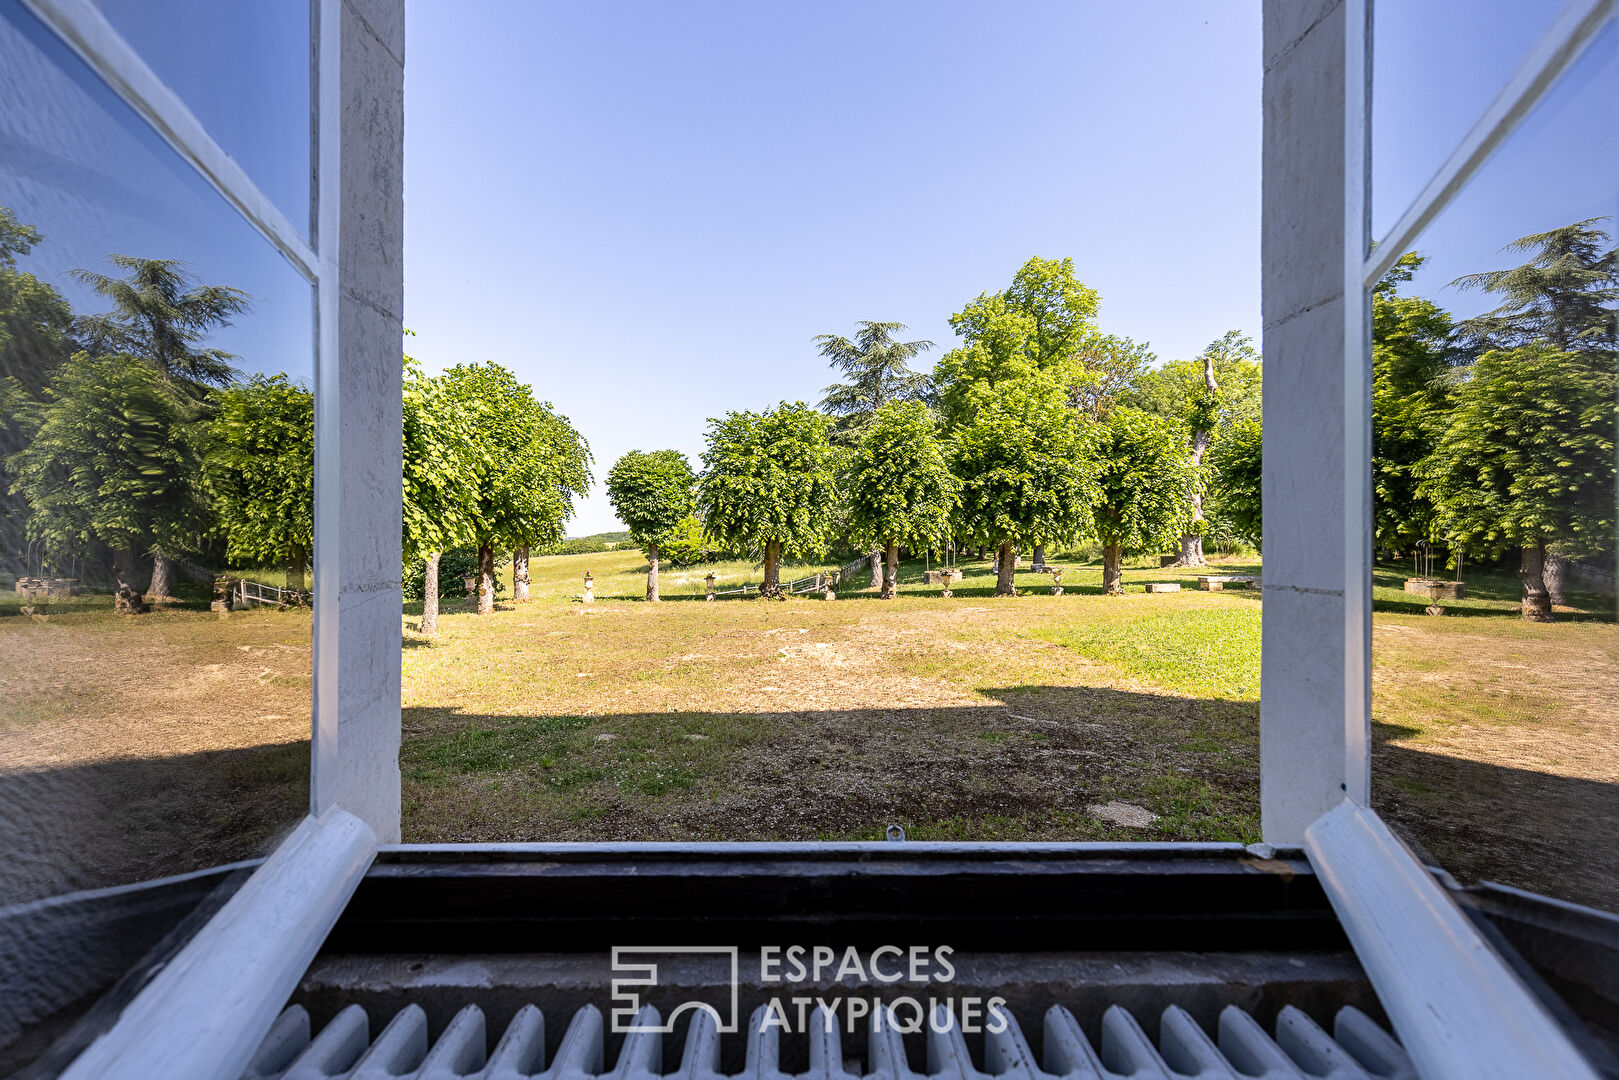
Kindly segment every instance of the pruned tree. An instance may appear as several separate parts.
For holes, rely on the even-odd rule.
[[[959,524],[967,540],[996,548],[999,568],[995,595],[1014,596],[1013,549],[1022,544],[1073,541],[1091,532],[1097,465],[1086,421],[1066,405],[1061,387],[1047,380],[1032,378],[981,388],[969,412],[971,419],[953,432],[953,465],[961,484]]]
[[[915,549],[930,547],[948,535],[959,483],[952,472],[946,446],[937,434],[935,419],[919,402],[889,403],[878,408],[854,452],[847,494],[852,527],[859,540],[880,545],[885,554],[881,597],[890,600],[897,592],[898,546],[903,543]]]
[[[1445,426],[1456,353],[1449,314],[1427,298],[1401,295],[1399,290],[1422,267],[1423,257],[1415,253],[1404,254],[1372,290],[1372,431],[1373,541],[1380,547],[1398,551],[1431,537],[1433,506],[1418,494],[1418,467],[1432,453]]]
[[[291,381],[285,374],[252,376],[248,382],[227,388],[215,396],[211,418],[199,426],[203,485],[231,559],[261,564],[281,564],[288,588],[304,589],[305,570],[313,547],[313,480],[314,404],[312,391]]]
[[[424,634],[437,633],[440,595],[439,575],[442,553],[476,544],[480,482],[494,464],[487,458],[488,448],[475,429],[472,413],[451,406],[441,382],[424,374],[419,363],[406,354],[404,358],[402,445],[403,479],[402,550],[406,564],[421,561],[424,565],[423,614],[419,630]]]
[[[836,456],[829,438],[827,417],[801,402],[785,403],[766,413],[739,411],[710,422],[698,489],[697,507],[709,534],[731,549],[759,553],[765,566],[761,595],[779,596],[779,566],[784,555],[822,553],[832,535],[836,501]]]
[[[631,450],[620,458],[609,471],[606,482],[607,495],[618,517],[630,531],[633,540],[642,547],[648,558],[649,568],[645,598],[650,602],[659,602],[659,560],[661,547],[683,537],[683,529],[695,506],[694,487],[696,478],[685,455],[672,449],[647,452]]]
[[[1433,453],[1421,464],[1419,493],[1433,502],[1435,532],[1474,555],[1495,557],[1514,547],[1521,552],[1522,613],[1526,620],[1549,621],[1553,613],[1544,577],[1547,546],[1559,542],[1575,552],[1612,554],[1614,531],[1616,376],[1611,353],[1559,350],[1545,343],[1484,352],[1455,391],[1448,422]]]
[[[1092,508],[1095,534],[1103,545],[1103,590],[1108,595],[1122,594],[1122,555],[1125,550],[1155,550],[1178,534],[1186,522],[1190,496],[1200,492],[1200,475],[1186,426],[1175,419],[1120,406],[1098,425],[1095,432],[1096,498]]]
[[[1237,423],[1214,444],[1210,454],[1211,468],[1207,474],[1212,515],[1239,538],[1257,547],[1262,543],[1262,480],[1263,470],[1262,425],[1258,419],[1245,419]]]
[[[28,402],[39,398],[52,373],[73,351],[71,307],[52,286],[18,267],[18,260],[28,255],[44,239],[36,229],[18,220],[11,210],[0,205],[0,566],[18,560],[11,568],[20,575],[28,573],[23,555],[28,508],[21,496],[10,494],[11,478],[3,472],[4,460],[24,447],[29,434],[24,415]]]
[[[121,354],[98,357],[79,352],[60,368],[41,400],[25,403],[23,418],[30,436],[26,446],[6,459],[14,493],[22,496],[28,507],[27,534],[64,559],[104,545],[112,552],[119,581],[138,590],[138,558],[151,553],[194,546],[206,528],[205,508],[199,487],[200,461],[186,430],[195,417],[154,368],[140,358]],[[169,597],[168,561],[155,559],[147,593],[155,598]]]
[[[455,365],[439,377],[446,407],[464,412],[481,447],[474,536],[479,559],[477,609],[480,615],[494,612],[494,549],[507,546],[524,553],[528,547],[560,543],[575,497],[588,487],[590,454],[582,437],[546,403],[535,401],[531,390],[500,364]]]

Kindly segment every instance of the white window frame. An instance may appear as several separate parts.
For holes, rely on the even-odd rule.
[[[1345,774],[1339,785],[1343,801],[1306,827],[1303,846],[1413,1063],[1424,1078],[1591,1077],[1597,1075],[1548,1012],[1486,942],[1446,892],[1370,807],[1371,540],[1371,289],[1505,141],[1616,15],[1614,0],[1571,0],[1511,78],[1388,233],[1373,247],[1369,221],[1372,0],[1343,0],[1343,393],[1343,625],[1345,642],[1342,703]],[[1276,756],[1261,761],[1265,780],[1275,781],[1296,763]]]
[[[377,804],[353,777],[371,775],[371,786],[387,783],[387,770],[344,769],[339,742],[341,576],[338,565],[341,495],[340,331],[343,296],[340,286],[343,0],[311,0],[311,67],[318,93],[312,105],[316,182],[312,197],[312,237],[296,226],[207,131],[202,122],[89,0],[23,0],[24,4],[222,195],[311,285],[315,304],[314,381],[316,394],[315,525],[310,812],[245,884],[123,1011],[119,1018],[63,1074],[67,1077],[209,1077],[240,1074],[374,858],[380,839],[397,835],[398,820],[364,820],[343,806]]]

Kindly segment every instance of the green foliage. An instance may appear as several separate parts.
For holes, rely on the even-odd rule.
[[[1131,387],[1120,394],[1120,404],[1183,421],[1191,431],[1210,431],[1216,440],[1235,423],[1260,417],[1262,398],[1262,364],[1250,338],[1233,329],[1209,345],[1193,360],[1170,360],[1152,370],[1142,372]],[[1218,391],[1210,395],[1205,380],[1204,361],[1211,358]]]
[[[9,209],[0,205],[0,377],[15,379],[23,392],[37,397],[50,374],[72,352],[72,313],[70,307],[55,289],[32,274],[17,270],[17,259],[30,253],[43,239],[37,230],[20,222]]]
[[[682,519],[674,531],[674,535],[661,550],[663,558],[674,565],[683,567],[710,561],[723,555],[719,545],[705,534],[701,520],[693,514]]]
[[[543,552],[547,555],[571,555],[604,553],[615,549],[607,542],[595,537],[565,539]]]
[[[1611,350],[1615,343],[1614,308],[1619,305],[1619,261],[1608,234],[1594,226],[1601,218],[1593,218],[1516,240],[1504,250],[1532,253],[1529,261],[1515,268],[1467,275],[1452,283],[1463,289],[1481,289],[1498,294],[1503,301],[1496,309],[1458,324],[1458,331],[1478,349],[1503,348],[1543,342],[1561,350]]]
[[[1082,342],[1072,358],[1056,368],[1057,377],[1066,389],[1069,405],[1094,418],[1106,416],[1121,395],[1137,382],[1156,358],[1149,346],[1126,337],[1091,332]]]
[[[444,600],[465,599],[467,595],[465,580],[467,575],[476,576],[478,569],[477,549],[470,547],[462,547],[444,551],[440,557],[438,584],[439,599]],[[402,580],[404,601],[421,602],[425,595],[425,568],[422,558],[407,558],[403,568]],[[500,569],[510,564],[510,557],[495,553],[494,595],[496,599],[505,598],[507,590]]]
[[[250,309],[246,292],[228,286],[196,285],[178,261],[111,255],[107,260],[126,274],[120,278],[80,269],[72,275],[114,303],[111,313],[80,318],[77,331],[89,351],[99,354],[120,353],[136,356],[150,364],[169,381],[193,389],[224,385],[232,381],[234,354],[200,344],[215,327],[228,325],[233,317]]]
[[[820,554],[831,537],[835,499],[835,454],[828,438],[827,417],[802,403],[783,403],[765,414],[738,410],[710,423],[696,503],[709,534],[733,550],[761,552],[771,543],[779,543],[784,554]]]
[[[1204,536],[1234,539],[1259,547],[1262,535],[1262,424],[1256,419],[1244,419],[1234,425],[1224,438],[1214,444],[1210,456],[1212,471],[1209,481],[1209,498],[1205,500],[1204,511],[1209,524]]]
[[[465,414],[478,447],[477,503],[473,514],[477,545],[499,548],[527,545],[541,549],[561,542],[574,498],[583,496],[589,487],[591,459],[587,444],[565,417],[556,414],[548,403],[536,402],[530,389],[499,364],[457,365],[438,378],[442,391],[439,400],[442,407]]]
[[[958,482],[952,472],[946,447],[938,437],[932,416],[920,402],[905,402],[880,405],[853,455],[847,491],[850,524],[856,539],[882,545],[891,541],[917,548],[931,547],[948,535]]]
[[[614,464],[606,480],[607,495],[619,519],[627,525],[633,539],[651,555],[651,547],[665,545],[676,538],[681,521],[690,516],[694,507],[694,475],[686,456],[674,450],[647,452],[632,449]]]
[[[1448,400],[1447,377],[1451,370],[1451,317],[1429,299],[1399,295],[1399,286],[1409,281],[1425,260],[1413,252],[1401,257],[1374,289],[1372,294],[1373,420],[1372,476],[1374,542],[1381,547],[1400,550],[1430,535],[1434,507],[1417,493],[1419,465],[1432,453],[1445,423]]]
[[[1557,541],[1578,555],[1612,552],[1614,530],[1616,379],[1612,354],[1558,350],[1544,344],[1484,353],[1454,393],[1453,408],[1433,453],[1419,468],[1419,494],[1435,502],[1435,532],[1475,555],[1497,556],[1507,549]]]
[[[1061,390],[1045,380],[1032,378],[1002,384],[979,395],[971,419],[954,432],[953,470],[960,479],[960,533],[970,542],[998,545],[1007,539],[1019,544],[1071,542],[1091,533],[1091,507],[1097,496],[1096,478],[1097,462],[1088,424],[1065,404]]]
[[[202,482],[227,543],[228,557],[247,564],[292,563],[303,566],[312,550],[314,407],[312,392],[280,374],[274,376],[254,375],[249,382],[231,387],[216,395],[212,418],[201,426]]]
[[[1126,407],[1118,407],[1097,427],[1093,453],[1096,461],[1096,495],[1093,505],[1094,532],[1104,544],[1115,544],[1132,551],[1153,550],[1172,544],[1188,521],[1188,496],[1200,483],[1198,471],[1192,464],[1187,428],[1177,420]]]
[[[49,551],[68,558],[97,543],[128,554],[143,554],[155,546],[174,551],[194,547],[203,529],[203,506],[197,482],[201,466],[186,430],[194,414],[165,384],[163,376],[143,359],[121,354],[95,358],[80,352],[60,368],[41,401],[28,403],[24,417],[32,439],[6,461],[14,493],[22,495],[31,510],[26,526],[29,539],[43,541]]]
[[[416,563],[434,552],[443,552],[475,544],[478,531],[479,483],[493,467],[490,445],[478,438],[474,426],[476,412],[450,406],[442,380],[425,376],[418,362],[408,355],[404,357],[402,436],[403,485],[402,548],[407,563]]]
[[[927,374],[911,370],[908,363],[922,352],[934,347],[934,343],[926,340],[896,342],[891,334],[907,329],[903,323],[862,321],[854,342],[839,335],[823,334],[813,339],[824,357],[845,376],[845,381],[826,387],[821,409],[839,419],[836,430],[851,440],[856,440],[877,409],[890,402],[922,400],[928,395],[931,381]]]

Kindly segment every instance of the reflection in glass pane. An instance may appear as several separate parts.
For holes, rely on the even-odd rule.
[[[310,615],[307,604],[218,614],[210,610],[227,577],[277,587],[306,581],[310,519],[312,288],[282,257],[14,0],[0,0],[0,552],[0,836],[0,904],[180,873],[261,854],[306,812],[310,694]]]
[[[222,148],[242,166],[252,180],[307,237],[312,230],[312,89],[311,4],[301,2],[225,3],[208,0],[96,0],[109,21],[165,83],[178,94]]]
[[[1373,24],[1372,236],[1384,236],[1505,84],[1562,7],[1565,0],[1388,0],[1375,4]]]
[[[1615,497],[1616,347],[1615,175],[1619,173],[1613,31],[1611,27],[1468,188],[1455,199],[1374,292],[1374,802],[1424,857],[1467,881],[1492,880],[1612,910],[1619,908],[1619,633],[1615,623]]]

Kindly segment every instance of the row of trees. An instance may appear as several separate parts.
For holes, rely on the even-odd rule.
[[[627,454],[609,473],[608,492],[620,517],[646,549],[652,566],[647,597],[655,600],[657,553],[695,512],[716,542],[763,559],[765,594],[777,590],[783,556],[821,553],[836,543],[870,546],[883,554],[882,595],[894,596],[898,547],[927,548],[949,541],[993,548],[1001,558],[997,594],[1012,593],[1013,550],[1094,539],[1104,546],[1104,587],[1118,593],[1123,553],[1181,542],[1185,558],[1201,564],[1205,490],[1223,493],[1232,532],[1257,537],[1259,360],[1245,339],[1233,332],[1212,345],[1196,363],[1152,368],[1148,347],[1097,329],[1098,294],[1076,279],[1072,261],[1036,258],[1024,265],[1004,292],[980,295],[950,319],[963,342],[944,356],[931,376],[911,370],[908,363],[933,343],[895,340],[900,323],[864,322],[854,339],[822,334],[815,343],[846,379],[828,389],[820,410],[789,402],[763,413],[736,411],[711,422],[699,475],[676,451]],[[1224,372],[1240,392],[1223,394],[1217,377]],[[1223,430],[1217,463],[1202,460]],[[1252,486],[1228,493],[1227,477]]]
[[[111,304],[106,313],[78,315],[55,289],[18,265],[44,238],[5,207],[0,210],[0,445],[4,478],[3,551],[18,573],[30,570],[28,552],[39,552],[47,563],[97,578],[106,566],[123,585],[161,599],[171,595],[177,568],[195,559],[285,565],[289,585],[300,588],[311,551],[313,404],[309,390],[282,375],[242,378],[233,365],[237,357],[205,343],[211,334],[250,308],[247,295],[230,287],[195,283],[177,262],[112,255],[113,275],[80,269],[74,275]]]

